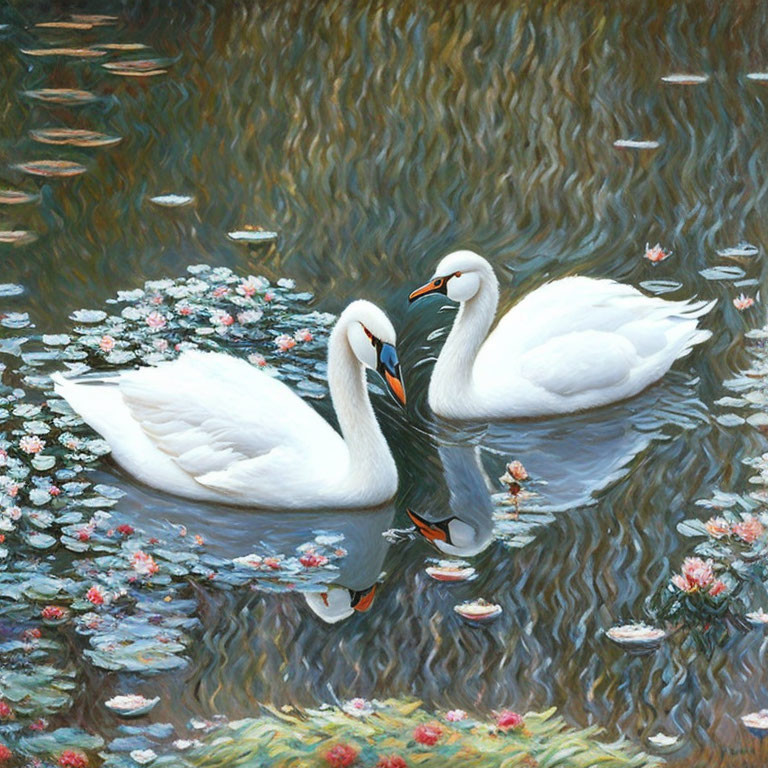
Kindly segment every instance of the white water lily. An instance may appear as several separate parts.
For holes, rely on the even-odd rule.
[[[130,757],[137,763],[143,765],[153,762],[157,758],[157,754],[151,749],[146,749],[144,750],[134,750],[130,753]]]

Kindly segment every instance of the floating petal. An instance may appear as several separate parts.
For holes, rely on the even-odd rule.
[[[28,243],[33,241],[37,238],[32,232],[21,230],[0,230],[0,243],[19,245]]]

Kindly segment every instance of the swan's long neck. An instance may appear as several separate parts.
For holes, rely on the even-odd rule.
[[[338,322],[329,340],[328,367],[329,388],[342,435],[349,450],[350,460],[349,471],[350,481],[364,483],[368,488],[396,471],[394,462],[370,402],[364,367],[355,355],[348,341],[345,324]]]
[[[473,397],[473,371],[475,360],[492,324],[497,309],[499,293],[497,280],[490,268],[487,273],[481,273],[480,287],[474,297],[461,304],[452,328],[437,361],[430,383],[429,398],[433,408],[438,413],[448,415],[453,409],[449,404],[467,404]]]

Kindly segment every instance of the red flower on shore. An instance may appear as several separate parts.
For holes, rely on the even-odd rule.
[[[346,744],[338,744],[331,748],[325,755],[325,760],[331,768],[346,768],[352,765],[356,760],[358,755],[358,751],[350,745]]]
[[[407,763],[405,759],[398,755],[392,755],[390,756],[380,756],[379,760],[376,765],[376,768],[407,768]]]
[[[5,762],[9,760],[13,757],[13,754],[9,748],[4,744],[0,743],[0,762]]]
[[[497,715],[497,726],[502,730],[508,730],[520,728],[524,725],[524,720],[522,716],[515,712],[510,710],[505,710]]]
[[[434,746],[439,740],[442,735],[442,728],[436,723],[418,725],[414,730],[413,737],[417,743],[428,746]]]
[[[13,716],[13,711],[11,707],[4,701],[0,700],[0,719],[5,719],[9,718]]]
[[[88,759],[86,755],[81,752],[73,750],[66,750],[59,755],[58,764],[64,768],[87,768],[88,764]]]

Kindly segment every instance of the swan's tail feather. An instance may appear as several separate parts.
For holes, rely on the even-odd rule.
[[[709,313],[717,303],[717,298],[710,301],[703,300],[695,301],[679,302],[682,306],[678,316],[687,319],[697,319]]]

